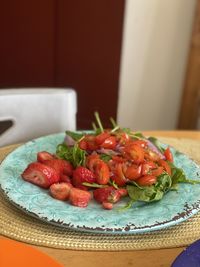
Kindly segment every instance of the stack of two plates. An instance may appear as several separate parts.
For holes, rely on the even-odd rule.
[[[48,191],[26,182],[21,178],[21,174],[28,164],[36,160],[37,152],[44,150],[55,154],[56,146],[64,141],[64,133],[39,138],[29,142],[19,147],[6,157],[0,165],[0,186],[9,201],[27,213],[43,221],[75,230],[92,232],[93,233],[120,234],[128,234],[143,233],[155,230],[159,230],[179,223],[184,221],[196,213],[200,210],[200,184],[190,185],[192,184],[180,184],[178,191],[171,191],[166,194],[161,201],[155,203],[145,204],[138,203],[125,212],[118,213],[118,207],[124,206],[126,202],[121,202],[112,210],[108,211],[101,208],[101,206],[94,202],[89,203],[88,207],[84,209],[83,208],[75,207],[65,202],[59,201],[54,199],[50,196]],[[198,180],[200,177],[200,167],[186,155],[172,148],[172,152],[174,156],[175,165],[183,170],[190,179]]]

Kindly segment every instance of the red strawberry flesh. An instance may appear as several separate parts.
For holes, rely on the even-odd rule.
[[[67,200],[69,197],[70,191],[72,187],[73,186],[69,183],[62,182],[60,183],[55,183],[51,185],[49,189],[50,191],[51,196],[55,198],[55,199],[62,200]]]
[[[53,168],[60,174],[58,175],[62,174],[65,174],[69,176],[73,175],[72,174],[73,169],[71,164],[67,161],[62,159],[50,159],[52,160],[48,160],[44,161],[44,164]]]
[[[72,183],[71,182],[71,181],[70,177],[64,174],[61,174],[60,177],[60,182]]]
[[[96,181],[95,174],[88,169],[84,167],[80,166],[73,171],[73,173],[72,182],[75,187],[82,189],[87,189],[87,187],[81,184],[85,183],[83,182],[91,183],[95,183]]]
[[[80,207],[87,207],[89,202],[91,198],[91,194],[87,191],[82,190],[77,188],[72,188],[70,191],[69,199],[72,205]]]
[[[104,209],[111,210],[113,207],[113,203],[107,202],[103,202],[102,205]]]
[[[37,161],[41,163],[43,163],[47,160],[49,160],[54,159],[54,155],[53,155],[50,153],[46,151],[41,151],[37,153]]]
[[[39,186],[43,188],[49,188],[50,185],[59,181],[60,178],[56,171],[52,168],[43,164],[44,163],[36,162],[32,162],[34,163],[30,163],[21,175],[23,179],[29,182]]]
[[[100,203],[107,202],[111,203],[115,203],[119,200],[121,196],[120,192],[113,187],[111,186],[103,188],[99,188],[95,190],[94,189],[93,195],[95,200]]]

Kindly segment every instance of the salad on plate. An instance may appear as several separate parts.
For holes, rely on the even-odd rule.
[[[142,133],[134,132],[127,128],[122,128],[111,118],[112,127],[109,129],[104,129],[100,119],[99,114],[95,111],[95,117],[96,121],[93,125],[93,131],[88,132],[76,132],[66,131],[66,136],[62,143],[57,146],[54,154],[47,151],[39,151],[37,154],[37,161],[31,162],[25,169],[21,175],[24,180],[34,184],[49,191],[50,195],[54,198],[62,201],[66,201],[75,206],[86,208],[90,202],[92,198],[105,209],[110,210],[114,207],[117,202],[126,197],[127,201],[126,205],[120,208],[120,210],[125,210],[131,207],[136,201],[148,202],[152,202],[161,200],[165,194],[172,190],[178,190],[178,183],[200,183],[199,181],[188,179],[182,169],[175,166],[172,152],[170,146],[161,144],[155,137],[145,137]]]

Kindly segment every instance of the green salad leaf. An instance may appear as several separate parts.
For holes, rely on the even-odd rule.
[[[156,183],[154,185],[148,186],[140,186],[136,183],[135,182],[131,182],[131,184],[127,185],[127,189],[129,197],[134,201],[138,201],[151,202],[161,200],[166,193],[171,190],[177,190],[179,182],[180,183],[189,183],[193,184],[200,183],[200,181],[192,180],[187,178],[183,170],[180,168],[175,167],[173,164],[170,164],[172,168],[172,173],[171,177],[168,173],[164,173],[159,176]]]
[[[65,144],[59,144],[57,147],[56,154],[59,158],[64,159],[72,163],[74,167],[81,166],[85,166],[86,156],[86,152],[83,150],[79,148],[78,144],[76,144],[72,147],[68,146]]]
[[[129,196],[132,200],[137,201],[151,202],[160,200],[163,196],[170,188],[172,183],[171,178],[168,174],[163,174],[159,176],[155,185],[147,186],[137,186],[137,184],[127,185],[127,189]]]
[[[138,140],[142,139],[146,139],[144,135],[140,132],[135,132],[135,133],[129,128],[122,128],[121,130],[127,134],[128,134],[130,138],[135,139],[140,139]]]
[[[81,133],[69,131],[65,131],[66,135],[70,136],[73,140],[78,141],[85,135],[85,133]]]
[[[102,153],[100,156],[100,159],[107,163],[108,161],[112,159],[112,157],[110,155]]]
[[[184,172],[181,168],[176,167],[173,163],[169,163],[171,167],[172,171],[172,186],[176,186],[178,183],[182,183],[199,184],[200,182],[200,181],[190,179],[189,180],[186,176]]]

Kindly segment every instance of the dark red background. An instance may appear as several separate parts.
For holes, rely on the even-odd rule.
[[[125,0],[77,0],[73,1],[63,0],[28,0],[2,0],[0,4],[0,88],[23,87],[46,87],[44,86],[72,87],[77,90],[78,98],[78,129],[87,129],[91,127],[91,122],[95,110],[98,110],[105,125],[108,126],[108,119],[111,115],[116,119],[119,78],[122,33],[124,12]]]

